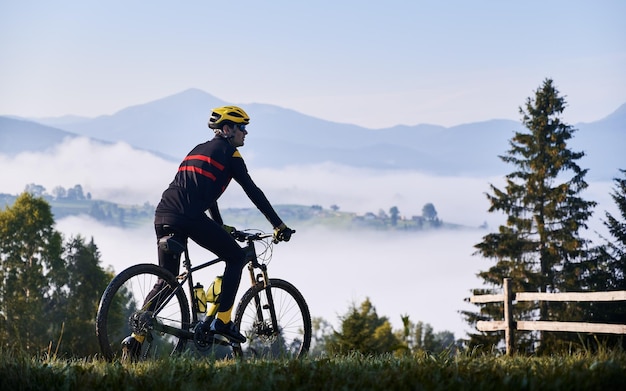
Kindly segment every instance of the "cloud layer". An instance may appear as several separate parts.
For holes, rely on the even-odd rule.
[[[460,337],[468,330],[457,311],[474,308],[464,302],[471,289],[481,287],[475,274],[489,266],[488,262],[473,255],[475,245],[487,231],[472,230],[419,233],[342,232],[316,228],[301,229],[293,222],[298,232],[292,241],[276,247],[270,275],[288,280],[300,288],[310,305],[312,315],[325,318],[336,326],[340,315],[345,314],[352,303],[358,305],[368,296],[380,315],[389,317],[395,328],[401,328],[400,315],[408,314],[412,320],[430,323],[436,331],[450,330]],[[413,171],[379,171],[324,164],[281,169],[249,168],[254,179],[274,204],[320,205],[326,208],[337,204],[341,210],[359,213],[385,211],[395,205],[403,216],[420,215],[424,204],[433,202],[441,220],[476,227],[486,222],[493,229],[504,220],[501,216],[489,214],[485,195],[491,182],[501,188],[503,178],[434,177]],[[94,198],[129,204],[157,203],[161,193],[172,179],[178,165],[122,144],[100,145],[81,138],[65,143],[46,153],[24,153],[12,158],[0,155],[0,193],[18,194],[30,183],[43,185],[50,193],[55,186],[71,187],[79,183]],[[67,236],[76,235],[94,239],[100,250],[104,267],[110,265],[117,271],[140,262],[157,262],[153,226],[125,229],[105,226],[86,217],[70,217],[57,221],[57,228]],[[600,203],[590,223],[590,236],[595,230],[606,234],[601,222],[605,210],[618,214],[610,196],[612,182],[592,183],[584,198]],[[253,207],[234,182],[220,201],[222,207]],[[213,256],[209,253],[192,245],[191,249],[194,265]],[[198,276],[207,284],[223,270],[220,265]],[[248,283],[244,277],[241,289]]]

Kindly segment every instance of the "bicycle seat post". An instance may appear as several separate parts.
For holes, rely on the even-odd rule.
[[[188,272],[191,268],[191,263],[187,246],[186,245],[183,254],[183,265],[184,267]]]

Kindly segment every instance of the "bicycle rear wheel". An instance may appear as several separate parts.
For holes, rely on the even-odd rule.
[[[250,288],[243,296],[237,308],[235,323],[239,328],[240,332],[245,335],[247,339],[245,343],[233,346],[233,351],[236,356],[247,358],[279,359],[284,358],[299,358],[305,356],[310,346],[312,330],[309,309],[301,293],[289,282],[279,279],[271,279],[268,288],[261,283]]]
[[[139,264],[122,271],[108,285],[101,298],[96,319],[96,332],[102,353],[107,360],[122,359],[121,341],[134,332],[145,337],[137,356],[132,358],[139,360],[154,359],[179,353],[184,349],[190,325],[189,305],[183,289],[177,289],[174,295],[170,295],[178,285],[176,278],[168,271],[154,264]],[[153,295],[148,305],[144,303],[149,294]]]

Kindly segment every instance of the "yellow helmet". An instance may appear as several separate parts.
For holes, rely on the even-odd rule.
[[[236,106],[222,106],[224,107],[219,107],[212,110],[212,113],[208,123],[209,128],[214,129],[221,129],[225,123],[229,123],[242,124],[247,125],[250,119],[246,112],[242,109]]]

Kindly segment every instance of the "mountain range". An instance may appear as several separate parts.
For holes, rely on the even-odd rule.
[[[505,174],[513,170],[499,159],[509,148],[509,141],[516,131],[525,131],[521,122],[504,119],[495,119],[449,127],[425,124],[377,129],[371,129],[349,124],[326,121],[273,105],[253,103],[241,105],[251,117],[249,132],[242,153],[248,164],[257,167],[279,167],[330,162],[351,166],[389,170],[411,169],[437,175],[460,176],[487,176]],[[37,118],[0,117],[0,153],[11,156],[27,151],[42,151],[52,148],[67,138],[86,137],[102,143],[125,142],[137,149],[146,150],[163,158],[178,162],[194,145],[205,141],[214,135],[206,125],[211,108],[231,104],[198,89],[189,89],[174,95],[121,110],[114,114],[90,118],[75,117]],[[626,155],[622,152],[626,142],[626,103],[608,116],[595,122],[571,124],[577,130],[569,144],[571,149],[585,152],[586,156],[578,162],[581,167],[590,169],[587,179],[610,180],[618,175],[618,169],[626,167]],[[567,124],[567,109],[562,118]]]

